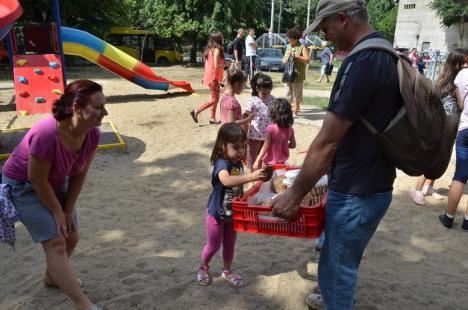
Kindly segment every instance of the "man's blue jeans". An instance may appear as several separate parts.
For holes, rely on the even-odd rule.
[[[358,195],[339,193],[329,189],[327,199],[325,225],[325,239],[319,263],[318,276],[319,284],[323,298],[325,309],[330,310],[348,310],[354,308],[358,270],[363,253],[369,241],[375,232],[380,221],[386,213],[391,202],[392,196],[392,191],[381,193],[360,194]]]

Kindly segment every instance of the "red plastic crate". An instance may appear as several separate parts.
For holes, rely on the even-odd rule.
[[[258,182],[253,188],[246,192],[244,196],[240,198],[235,198],[232,203],[233,211],[233,219],[234,227],[237,232],[245,232],[278,236],[294,237],[315,239],[319,237],[323,230],[324,222],[326,195],[324,195],[322,201],[318,205],[311,207],[300,207],[297,217],[294,221],[287,221],[282,219],[276,218],[272,216],[272,208],[267,206],[248,205],[248,200],[257,194],[263,182]],[[289,170],[289,167],[280,167]]]

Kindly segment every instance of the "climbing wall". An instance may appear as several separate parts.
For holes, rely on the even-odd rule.
[[[45,54],[43,55],[17,55],[13,56],[14,69],[13,68],[16,97],[16,107],[17,113],[23,115],[31,114],[50,113],[53,102],[60,97],[63,92],[63,77],[60,56],[53,54]]]

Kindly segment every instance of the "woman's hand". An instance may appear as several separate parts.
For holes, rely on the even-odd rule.
[[[59,212],[55,213],[53,213],[54,219],[56,224],[56,228],[58,237],[62,237],[66,238],[68,237],[67,226],[65,216],[65,214],[60,210]]]

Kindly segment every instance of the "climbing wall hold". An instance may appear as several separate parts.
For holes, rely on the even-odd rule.
[[[57,62],[49,62],[49,67],[56,69],[59,67],[59,63]]]
[[[29,61],[25,59],[20,59],[16,61],[16,65],[17,64],[20,66],[26,65],[25,64]]]
[[[26,91],[22,91],[24,92],[20,92],[19,95],[20,96],[24,98],[25,98],[29,97],[29,93]]]
[[[44,97],[36,97],[35,100],[36,103],[45,103],[46,101]]]
[[[28,82],[27,78],[26,78],[23,76],[19,76],[18,79],[19,82],[23,84],[28,84]]]
[[[18,112],[20,116],[25,116],[29,115],[28,111],[22,110]]]
[[[53,76],[51,75],[49,76],[48,77],[48,78],[50,81],[57,82],[59,81],[59,78],[57,76]]]
[[[35,68],[34,71],[36,74],[43,74],[43,71],[39,68]]]
[[[62,91],[58,89],[53,89],[52,92],[58,95],[62,95]]]

